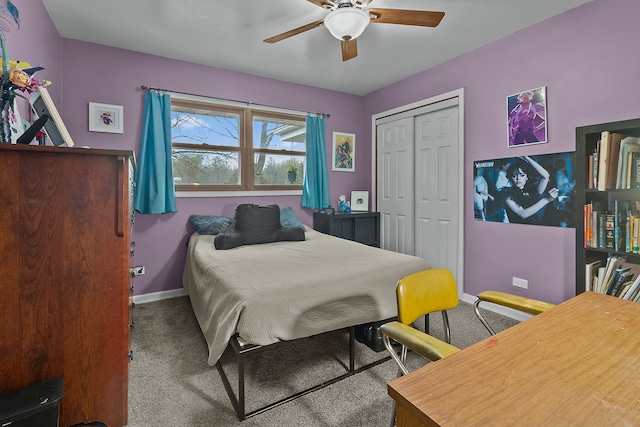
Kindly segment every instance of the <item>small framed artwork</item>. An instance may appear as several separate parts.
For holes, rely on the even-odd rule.
[[[540,87],[511,95],[507,97],[507,113],[508,147],[515,147],[543,143],[547,143],[547,124],[546,87]]]
[[[90,102],[89,105],[89,131],[97,132],[118,133],[123,133],[123,106],[96,103]]]
[[[369,191],[351,191],[351,211],[368,211],[368,203]]]
[[[333,132],[333,145],[332,168],[333,171],[342,171],[355,172],[355,134],[352,134],[340,132]]]

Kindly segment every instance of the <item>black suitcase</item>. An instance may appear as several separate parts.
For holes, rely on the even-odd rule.
[[[376,352],[379,352],[385,350],[381,331],[380,330],[380,326],[391,321],[397,320],[397,317],[355,326],[355,340],[364,344]]]

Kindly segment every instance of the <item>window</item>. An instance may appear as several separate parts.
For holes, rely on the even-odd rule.
[[[306,156],[306,117],[270,111],[213,104],[172,98],[172,160],[176,191],[232,191],[289,190],[302,188],[304,164]]]

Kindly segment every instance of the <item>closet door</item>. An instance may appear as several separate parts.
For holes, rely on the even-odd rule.
[[[433,267],[447,268],[457,276],[458,258],[458,237],[460,174],[458,167],[459,144],[458,125],[458,105],[415,116],[415,190],[414,194],[415,206],[415,255],[427,260]]]
[[[414,193],[414,173],[413,169],[414,161],[414,117],[409,117],[382,124],[377,126],[378,142],[378,208],[381,214],[381,241],[384,249],[407,254],[413,254],[414,250],[413,232],[414,212],[414,205],[413,201]]]

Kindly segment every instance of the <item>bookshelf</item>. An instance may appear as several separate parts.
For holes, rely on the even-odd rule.
[[[603,149],[601,141],[606,138],[604,132],[640,138],[640,119],[627,120],[586,126],[576,128],[576,185],[575,189],[576,215],[583,219],[576,221],[576,294],[584,293],[587,282],[586,265],[599,261],[604,267],[608,258],[617,256],[626,257],[625,267],[630,265],[636,279],[640,273],[640,253],[633,251],[633,235],[627,236],[627,211],[640,211],[640,188],[616,188],[622,182],[622,187],[627,187],[625,176],[616,180],[618,172],[617,167],[623,167],[619,162],[619,152],[614,149],[605,164],[610,169],[606,171],[589,161],[590,155]],[[600,215],[586,214],[587,205],[591,206],[593,210],[612,215],[608,217]],[[598,176],[602,177],[605,172],[609,178],[606,183],[598,182]],[[619,214],[617,218],[612,214],[617,204]],[[606,226],[611,220],[615,221],[614,228]],[[627,168],[632,157],[628,157]],[[606,238],[608,232],[611,239]]]

